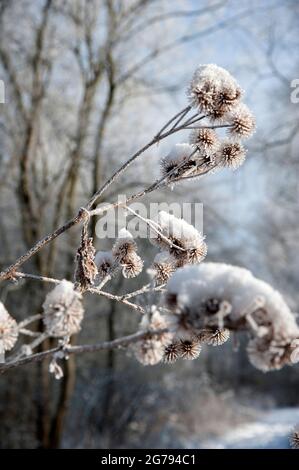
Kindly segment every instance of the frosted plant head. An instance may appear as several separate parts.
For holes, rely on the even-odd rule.
[[[194,148],[190,144],[186,143],[179,143],[172,147],[172,148],[168,155],[162,158],[160,162],[162,172],[162,176],[166,176],[171,173],[171,177],[177,177],[184,173],[187,170],[194,167]]]
[[[18,329],[17,322],[13,319],[4,306],[0,301],[0,353],[1,355],[8,351],[12,349],[17,341],[18,337]]]
[[[113,274],[115,261],[111,251],[98,251],[96,254],[95,258],[95,262],[97,266],[99,278],[103,280],[106,276],[110,276]]]
[[[201,351],[201,345],[199,341],[196,337],[189,337],[191,338],[181,339],[179,341],[179,354],[182,359],[188,360],[192,360],[197,359]]]
[[[225,343],[229,339],[230,335],[230,331],[226,328],[221,328],[223,329],[208,327],[210,328],[205,328],[201,330],[198,336],[198,338],[202,343],[206,343],[208,345],[215,346],[219,346]]]
[[[165,251],[167,251],[176,259],[178,264],[194,263],[198,263],[205,257],[207,250],[203,235],[196,230],[193,226],[187,223],[184,219],[180,219],[171,214],[164,211],[160,211],[155,222],[156,225],[162,235],[168,239],[163,238],[153,230],[150,231],[150,239],[152,243],[158,246]]]
[[[212,283],[212,274],[206,278],[201,272],[205,270],[198,270],[200,266],[187,266],[177,270],[167,284],[167,290],[165,296],[165,301],[168,308],[173,311],[177,320],[179,328],[198,334],[208,325],[215,328],[220,327],[224,317],[230,313],[231,309],[231,296],[223,291],[221,284],[217,285],[215,278]]]
[[[219,139],[215,130],[208,128],[201,128],[199,129],[195,129],[191,132],[190,137],[190,142],[198,151],[202,155],[209,155],[216,151],[219,145]]]
[[[168,280],[174,271],[175,270],[176,262],[175,258],[169,254],[166,250],[157,254],[154,259],[153,264],[154,278],[156,285],[165,284]]]
[[[228,71],[214,64],[207,64],[205,65],[200,65],[196,70],[187,91],[188,98],[191,105],[198,108],[200,112],[207,114],[214,118],[221,118],[237,104],[242,95],[242,91],[236,81]]]
[[[249,109],[245,104],[241,103],[235,108],[231,112],[228,121],[230,125],[228,130],[228,134],[232,137],[237,139],[248,138],[255,132],[256,125],[254,116]]]
[[[119,236],[112,249],[112,253],[115,260],[122,264],[127,262],[126,261],[130,258],[131,254],[137,252],[137,246],[134,240],[132,235],[129,231],[124,228],[122,228],[119,233]]]
[[[278,340],[265,337],[260,338],[254,338],[250,340],[247,347],[247,351],[248,357],[252,365],[256,368],[264,372],[267,372],[273,370],[280,370],[284,366],[291,363],[290,357],[292,352],[291,342],[286,340]]]
[[[154,311],[143,316],[139,327],[140,331],[148,331],[148,334],[144,338],[133,345],[132,349],[137,360],[144,365],[154,365],[158,363],[163,359],[165,347],[171,342],[173,336],[171,332],[153,333],[150,330],[155,331],[166,329],[168,328],[168,324],[165,318],[160,314],[158,310],[154,310]]]
[[[219,263],[204,263],[198,266],[187,266],[176,271],[168,282],[165,297],[165,304],[172,313],[178,329],[197,334],[200,340],[209,344],[217,345],[223,343],[228,337],[230,329],[237,331],[247,330],[253,338],[248,347],[248,354],[251,362],[258,368],[264,370],[278,369],[287,364],[291,364],[297,357],[298,344],[295,340],[299,338],[299,329],[296,323],[295,318],[279,293],[266,283],[256,278],[246,269]]]
[[[131,278],[135,277],[140,274],[143,268],[143,261],[137,253],[137,245],[133,238],[132,234],[124,228],[122,228],[119,233],[118,239],[113,246],[112,250],[112,254],[115,261],[117,263],[122,267],[122,275],[126,278]]]
[[[227,140],[222,142],[215,156],[215,161],[218,166],[231,168],[236,169],[241,166],[244,162],[246,157],[246,151],[242,145],[238,142],[232,142]]]
[[[168,364],[172,364],[176,362],[179,358],[181,354],[180,347],[180,345],[178,341],[174,341],[165,347],[164,351],[163,362]]]
[[[74,290],[74,285],[70,282],[66,280],[62,280],[50,293],[49,291],[43,304],[44,315],[43,313],[43,319],[46,331],[50,336],[59,337],[70,336],[79,332],[81,328],[81,324],[84,313],[83,306],[81,300],[82,297],[80,293]]]
[[[133,252],[129,253],[128,253],[121,264],[122,266],[122,273],[125,278],[133,278],[137,276],[142,272],[143,266],[143,261],[137,253]]]

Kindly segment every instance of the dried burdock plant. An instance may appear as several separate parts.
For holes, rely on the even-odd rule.
[[[112,252],[98,251],[96,254],[95,259],[95,263],[97,267],[99,277],[101,280],[107,277],[108,276],[112,276],[115,272],[115,263],[114,258],[112,254]]]
[[[130,232],[124,228],[122,228],[119,233],[119,236],[112,249],[112,253],[115,260],[121,264],[125,264],[129,260],[131,255],[137,253],[137,246]]]
[[[242,165],[244,161],[246,156],[246,152],[243,146],[238,142],[223,141],[215,155],[215,160],[217,163],[217,165],[234,169],[236,169]]]
[[[81,243],[77,251],[76,256],[76,261],[75,282],[78,286],[79,290],[83,291],[94,284],[94,281],[98,273],[98,270],[95,261],[95,249],[93,245],[93,239],[88,237],[88,231],[85,223],[82,230]]]
[[[176,341],[169,344],[169,345],[165,347],[164,351],[163,362],[170,364],[172,364],[178,360],[181,355],[180,344],[178,341]]]
[[[169,279],[172,274],[175,270],[176,262],[175,258],[170,255],[166,250],[157,254],[154,259],[153,264],[153,268],[154,278],[156,285],[165,284]]]
[[[187,143],[180,143],[176,144],[166,156],[162,158],[160,163],[161,167],[162,176],[168,177],[170,174],[174,177],[178,177],[183,174],[185,171],[195,167],[195,159],[192,158],[192,154],[194,154],[194,150],[192,146]]]
[[[173,336],[170,332],[164,331],[166,332],[156,333],[155,331],[167,330],[168,324],[164,317],[160,314],[158,310],[154,309],[154,311],[143,316],[140,325],[140,330],[147,332],[143,339],[137,342],[133,346],[133,351],[137,360],[144,365],[154,365],[158,363],[163,359],[164,349],[171,341]]]
[[[279,293],[266,283],[254,277],[248,270],[234,266],[217,263],[204,263],[195,267],[187,266],[179,269],[171,278],[167,285],[167,290],[165,294],[165,301],[168,308],[172,313],[173,321],[182,330],[196,334],[200,341],[213,345],[220,345],[228,339],[230,331],[242,331],[247,330],[252,339],[249,342],[247,350],[250,362],[257,368],[263,371],[278,369],[287,364],[291,365],[299,360],[299,328],[293,315]]]
[[[228,329],[224,328],[221,329],[217,328],[206,328],[201,330],[198,336],[199,341],[208,345],[215,346],[219,346],[223,344],[228,340],[230,336],[230,332]]]
[[[190,137],[190,142],[195,148],[199,153],[201,155],[205,155],[205,154],[209,155],[214,153],[217,149],[219,145],[219,139],[215,130],[208,128],[201,128],[199,129],[195,129],[191,132]]]
[[[203,260],[207,252],[207,248],[201,233],[196,230],[196,228],[186,222],[186,221],[164,211],[160,211],[155,222],[158,232],[150,229],[150,241],[164,251],[168,251],[175,261],[176,267],[179,267],[189,263],[197,263]]]
[[[197,359],[201,351],[201,345],[199,341],[196,337],[192,337],[185,339],[181,339],[179,342],[179,353],[182,358],[188,360],[192,360]]]
[[[228,120],[231,124],[228,131],[229,135],[237,139],[250,137],[255,131],[255,119],[249,109],[246,105],[242,103],[235,108],[231,113]]]
[[[0,353],[6,361],[0,365],[0,372],[50,356],[50,372],[60,379],[63,371],[57,361],[67,359],[68,355],[108,349],[129,347],[139,362],[145,365],[153,365],[161,362],[172,363],[179,359],[196,359],[204,345],[219,346],[228,340],[230,332],[248,331],[249,339],[247,350],[249,359],[254,366],[263,371],[279,369],[286,364],[292,364],[299,361],[299,328],[293,315],[280,294],[267,284],[256,278],[246,269],[223,264],[203,262],[208,250],[203,235],[187,221],[163,210],[151,221],[130,209],[130,203],[152,192],[201,177],[222,168],[236,169],[245,162],[246,151],[241,142],[251,136],[255,130],[255,118],[242,100],[244,95],[239,85],[229,72],[213,64],[205,64],[196,69],[187,91],[189,104],[176,114],[140,149],[127,159],[79,211],[72,219],[42,239],[0,274],[0,281],[11,281],[26,278],[54,284],[53,290],[49,292],[43,304],[43,313],[26,318],[18,324],[0,302]],[[104,200],[108,190],[130,166],[150,148],[168,137],[187,130],[191,131],[188,143],[177,143],[161,160],[161,177],[139,192],[128,197],[125,201],[106,201],[110,209],[124,207],[148,225],[150,241],[159,251],[149,263],[153,277],[151,282],[140,287],[135,291],[120,295],[102,289],[115,276],[121,275],[126,279],[134,277],[141,273],[145,261],[138,251],[137,244],[130,232],[123,228],[109,251],[95,251],[92,240],[88,235],[91,217],[103,217],[108,207],[94,207],[100,198]],[[71,346],[68,338],[80,331],[84,314],[83,297],[87,292],[119,303],[142,316],[137,332],[109,342]],[[22,265],[62,234],[77,225],[82,225],[81,240],[76,254],[75,283],[19,271]],[[18,337],[25,334],[33,336],[32,342],[5,356],[16,344]],[[53,338],[54,348],[35,354],[34,349],[49,337]],[[31,324],[43,318],[44,330],[38,333],[29,329]],[[148,304],[136,303],[133,298],[144,294]],[[158,296],[157,307],[153,306],[153,293]]]
[[[80,331],[82,319],[83,319],[84,311],[81,300],[81,294],[74,289],[74,285],[70,282],[63,279],[46,297],[43,307],[44,312],[43,319],[47,334],[54,337],[68,337]]]

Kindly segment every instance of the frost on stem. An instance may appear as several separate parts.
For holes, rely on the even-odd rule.
[[[13,319],[4,306],[0,301],[0,356],[4,355],[5,352],[11,350],[14,346],[17,341],[18,337],[18,329],[17,322]]]
[[[215,345],[221,344],[229,338],[229,330],[238,331],[247,330],[251,337],[247,350],[249,359],[254,366],[263,371],[279,369],[286,364],[292,364],[299,360],[299,328],[293,315],[279,293],[266,283],[256,278],[246,269],[219,263],[204,263],[198,266],[187,266],[176,271],[168,282],[165,297],[165,304],[171,312],[172,321],[179,331],[197,335],[200,341]]]
[[[155,331],[169,328],[166,320],[155,307],[152,307],[152,312],[143,316],[139,326],[140,331],[149,331],[144,338],[133,345],[132,349],[137,360],[144,365],[154,365],[158,363],[163,359],[164,353],[164,348],[171,342],[173,335],[171,332],[159,333],[151,333],[151,330]]]
[[[194,264],[202,261],[206,255],[207,251],[207,247],[202,234],[184,220],[176,217],[175,216],[164,211],[159,211],[157,218],[154,222],[158,230],[158,232],[152,229],[150,231],[150,241],[164,251],[166,251],[175,259],[175,267],[183,266],[188,263]]]
[[[171,364],[177,361],[180,356],[180,345],[178,341],[175,341],[166,346],[164,350],[163,362],[170,364]]]
[[[44,311],[43,319],[47,333],[51,336],[56,337],[67,337],[79,332],[81,328],[81,324],[84,314],[83,306],[81,301],[82,297],[80,293],[74,290],[74,285],[70,282],[66,280],[62,280],[52,291],[48,293],[42,307]]]

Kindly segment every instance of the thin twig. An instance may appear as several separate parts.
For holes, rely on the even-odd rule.
[[[53,278],[51,278],[43,276],[36,275],[28,273],[18,272],[14,272],[13,275],[14,277],[24,279],[28,279],[35,280],[48,283],[58,284],[62,281],[61,280]]]
[[[185,251],[187,250],[181,247],[180,247],[169,240],[157,227],[161,228],[158,224],[153,221],[150,220],[143,217],[128,206],[124,206],[127,210],[133,214],[138,218],[144,222],[156,233],[161,237],[161,239],[165,241],[169,246],[177,249],[181,251]]]
[[[145,285],[141,288],[133,292],[127,293],[122,296],[121,295],[122,299],[127,300],[131,298],[135,297],[144,293],[146,293],[149,291],[160,291],[166,286],[164,285],[166,284],[153,287],[151,283]]]
[[[107,341],[89,345],[89,344],[84,345],[72,346],[59,346],[55,348],[42,352],[38,353],[16,360],[9,361],[3,364],[0,364],[0,374],[4,373],[9,370],[29,363],[41,361],[48,357],[52,356],[59,351],[63,350],[67,354],[77,354],[100,351],[101,350],[106,350],[117,349],[125,347],[138,341],[146,337],[150,333],[147,331],[139,331],[139,332],[126,336],[111,341]],[[168,331],[166,328],[161,330],[151,331],[150,334],[161,334]]]
[[[35,314],[37,315],[33,315],[25,319],[19,323],[18,324],[18,328],[23,328],[32,323],[41,319],[42,318],[42,314]]]
[[[122,303],[139,312],[143,314],[147,313],[146,312],[144,308],[125,299],[121,296],[115,295],[105,291],[100,290],[96,288],[91,288],[91,287],[87,289],[87,292],[91,292],[90,293],[99,295],[118,302]]]
[[[20,257],[12,264],[2,272],[0,274],[0,281],[7,279],[13,279],[14,271],[22,265],[27,261],[45,246],[51,242],[59,236],[74,226],[80,223],[86,216],[86,209],[81,208],[76,216],[59,228],[52,233],[46,236],[40,240],[29,250],[25,254]]]

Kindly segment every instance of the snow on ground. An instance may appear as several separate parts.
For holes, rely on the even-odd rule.
[[[271,411],[264,414],[259,421],[241,425],[219,437],[201,442],[199,447],[203,449],[206,448],[239,449],[243,448],[252,449],[264,449],[269,448],[284,449],[289,448],[289,437],[295,425],[299,424],[299,408],[284,408]]]

